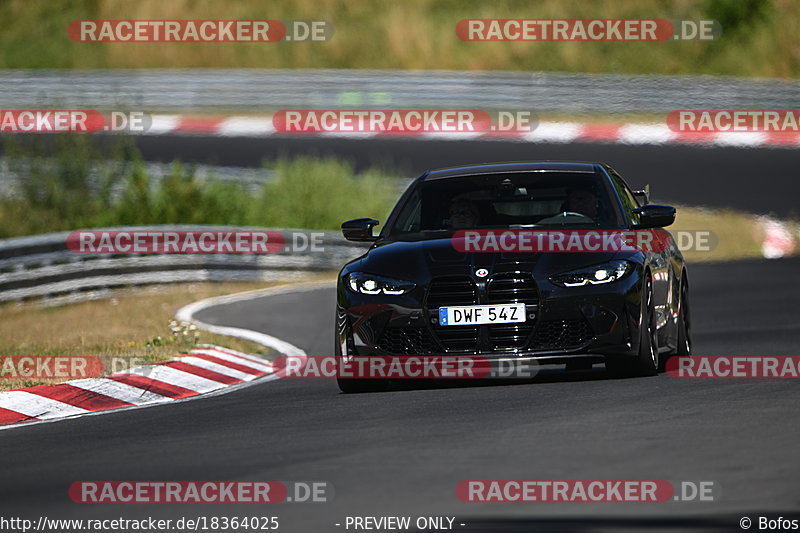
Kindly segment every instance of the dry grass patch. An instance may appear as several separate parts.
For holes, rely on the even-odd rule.
[[[244,340],[181,328],[175,336],[168,325],[180,307],[200,299],[269,287],[277,284],[241,282],[221,283],[194,283],[164,286],[156,286],[118,292],[114,298],[80,303],[59,307],[41,307],[35,303],[21,304],[7,304],[0,306],[0,361],[9,356],[96,356],[103,360],[106,372],[119,371],[126,367],[171,359],[199,344],[216,344],[244,352],[269,355],[269,351],[260,345]],[[6,376],[0,382],[0,391],[59,381],[15,378]]]
[[[761,247],[764,236],[764,232],[755,215],[743,213],[732,210],[715,210],[699,207],[684,207],[677,207],[677,215],[675,223],[667,229],[674,235],[679,231],[710,231],[713,236],[711,241],[713,245],[710,251],[683,250],[683,254],[688,262],[722,261],[762,257]]]

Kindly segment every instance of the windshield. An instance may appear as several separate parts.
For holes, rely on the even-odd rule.
[[[607,180],[597,174],[569,172],[529,172],[457,177],[420,182],[402,207],[390,231],[393,235],[433,231],[447,231],[472,228],[557,227],[567,226],[620,227],[623,222]]]

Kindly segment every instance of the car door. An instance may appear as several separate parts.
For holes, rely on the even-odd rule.
[[[664,327],[667,323],[673,298],[671,281],[672,277],[669,247],[654,247],[655,249],[646,251],[647,261],[651,269],[658,327],[659,327],[659,346],[667,345],[668,328]],[[637,224],[639,216],[633,211],[641,205],[620,175],[611,169],[610,173],[613,184],[618,193],[626,216],[633,226]]]

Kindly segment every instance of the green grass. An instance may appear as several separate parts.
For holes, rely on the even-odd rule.
[[[167,224],[199,224],[337,230],[342,221],[363,216],[385,221],[398,196],[395,170],[374,168],[358,174],[348,161],[331,156],[306,156],[265,162],[274,172],[276,179],[263,185],[255,193],[240,182],[196,178],[193,166],[174,162],[168,175],[159,181],[149,176],[138,152],[129,139],[120,138],[111,146],[97,146],[88,135],[57,136],[55,145],[43,145],[36,136],[5,139],[11,169],[19,175],[21,196],[17,198],[0,198],[0,238],[86,228]],[[714,233],[716,246],[711,252],[686,252],[689,261],[726,260],[760,256],[763,232],[754,214],[681,206],[673,230],[708,230]],[[110,191],[122,189],[121,195]]]
[[[8,303],[0,305],[0,370],[5,357],[16,356],[43,357],[79,356],[100,358],[107,373],[145,364],[149,364],[174,358],[200,344],[216,344],[248,353],[271,356],[272,352],[269,348],[245,340],[197,331],[198,337],[182,335],[184,328],[175,336],[168,325],[180,307],[200,299],[242,291],[265,288],[268,284],[260,283],[229,282],[225,283],[197,283],[139,288],[134,291],[116,291],[111,299],[84,302],[58,307],[40,307],[36,301],[24,304]],[[54,380],[23,378],[10,373],[0,376],[0,391],[62,381]]]
[[[206,224],[315,229],[338,229],[342,221],[357,216],[370,216],[384,221],[397,196],[395,181],[384,171],[373,168],[357,175],[350,163],[338,158],[309,156],[265,162],[277,174],[277,180],[265,184],[255,194],[239,182],[197,179],[192,166],[174,162],[169,175],[157,182],[148,175],[138,152],[127,139],[122,139],[111,148],[112,158],[110,162],[103,157],[105,153],[86,136],[58,136],[55,147],[44,147],[35,136],[21,139],[7,138],[6,152],[12,169],[18,177],[21,198],[0,198],[0,238],[93,227],[160,224]],[[114,188],[123,189],[121,194],[111,194]]]
[[[711,241],[713,245],[711,251],[684,250],[683,254],[686,260],[690,263],[710,261],[722,261],[762,257],[761,245],[764,239],[764,232],[755,215],[743,213],[728,209],[713,209],[698,207],[678,206],[675,224],[667,228],[674,236],[679,232],[686,232],[707,231],[713,235]]]
[[[603,73],[702,74],[791,78],[800,76],[800,4],[794,0],[669,0],[644,2],[640,0],[501,0],[490,2],[478,0],[231,0],[222,3],[187,0],[78,0],[67,2],[44,0],[5,0],[0,3],[0,68],[346,68],[556,71]],[[723,38],[714,42],[665,42],[643,43],[621,42],[461,42],[455,34],[455,23],[464,18],[631,18],[715,19],[723,26]],[[65,28],[74,19],[267,19],[330,20],[335,30],[332,40],[324,43],[77,43],[69,40]]]

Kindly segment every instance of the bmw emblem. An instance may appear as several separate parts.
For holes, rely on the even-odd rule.
[[[485,277],[489,274],[488,270],[484,268],[480,268],[475,271],[475,275],[481,278]]]

